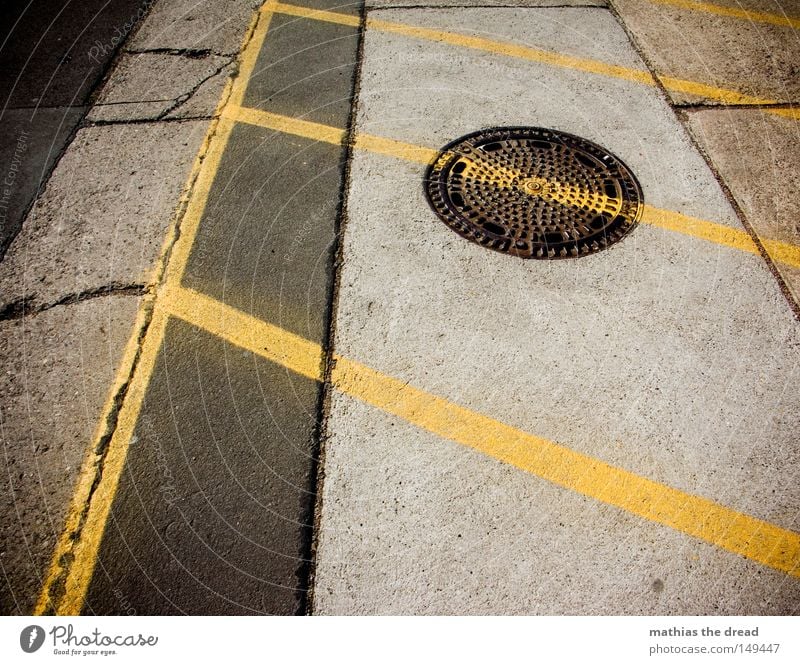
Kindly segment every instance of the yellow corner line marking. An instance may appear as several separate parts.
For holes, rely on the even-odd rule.
[[[655,81],[649,72],[608,64],[595,60],[570,56],[535,48],[473,36],[376,19],[367,17],[366,27],[374,30],[489,52],[597,74],[601,74],[617,78],[654,85]],[[348,25],[358,25],[358,19],[335,12],[311,9],[294,5],[278,2],[275,8],[276,12],[303,18]]]
[[[320,345],[244,313],[205,295],[184,287],[176,287],[164,292],[162,302],[166,312],[237,346],[255,353],[294,372],[316,381],[322,380],[324,355]]]
[[[747,232],[720,224],[671,211],[646,205],[640,222],[753,254],[759,254],[758,247]],[[325,125],[252,109],[229,107],[225,113],[228,118],[270,129],[338,145],[345,140],[345,131]],[[355,147],[388,156],[418,163],[429,164],[438,157],[438,151],[428,148],[390,139],[359,133],[355,138]],[[800,247],[775,240],[762,240],[765,248],[773,260],[794,267],[800,267]]]
[[[474,49],[505,56],[539,62],[550,65],[655,86],[657,80],[647,71],[614,65],[591,59],[564,55],[560,53],[473,36],[376,19],[368,18],[366,24],[367,28],[450,45]],[[739,104],[765,106],[776,104],[775,100],[757,97],[734,91],[668,76],[659,76],[659,80],[667,89],[705,97],[727,104]],[[306,8],[277,1],[273,11],[287,15],[333,23],[354,26],[358,25],[358,18],[334,12]],[[762,111],[800,120],[800,108],[761,108]]]
[[[337,145],[341,144],[347,136],[345,130],[300,119],[251,108],[244,108],[231,105],[225,110],[224,115],[227,119],[307,138]]]
[[[795,577],[800,577],[800,534],[728,508],[703,497],[693,495],[646,478],[502,423],[414,387],[347,358],[336,356],[331,378],[333,386],[340,391],[445,439],[455,442],[565,488],[700,539]],[[244,349],[313,379],[321,379],[322,350],[319,345],[185,288],[179,288],[165,299],[169,312]]]
[[[800,30],[800,19],[784,15],[724,6],[695,0],[648,0],[655,4],[666,4],[689,10],[705,12],[724,16],[771,24],[784,27],[788,27]]]
[[[53,612],[60,615],[80,614],[93,573],[102,537],[144,396],[158,356],[168,317],[157,302],[138,357],[138,361],[105,456],[98,449],[106,433],[108,421],[115,408],[115,397],[130,375],[140,345],[139,334],[146,321],[147,309],[153,305],[148,298],[140,309],[134,330],[120,361],[119,368],[74,491],[62,534],[58,542],[35,609],[37,615]],[[183,274],[212,183],[234,124],[223,115],[227,104],[239,107],[269,27],[275,2],[270,0],[255,15],[246,33],[237,77],[225,87],[217,112],[221,114],[218,122],[211,122],[188,179],[184,197],[186,207],[181,219],[180,236],[173,246],[168,235],[158,263],[164,265],[164,284],[178,284]],[[53,597],[66,572],[60,602]],[[102,475],[96,487],[98,464],[102,461]]]

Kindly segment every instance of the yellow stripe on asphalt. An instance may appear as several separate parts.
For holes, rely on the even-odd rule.
[[[144,398],[161,346],[168,318],[161,307],[155,307],[143,341],[140,336],[153,303],[151,297],[143,303],[132,335],[127,345],[98,427],[82,467],[62,533],[57,545],[35,609],[35,614],[77,615],[81,612],[94,570],[103,534]],[[168,234],[152,281],[156,284],[163,275],[165,285],[178,284],[185,268],[213,181],[234,124],[224,116],[225,105],[240,105],[270,24],[275,2],[270,0],[255,15],[246,33],[239,62],[239,75],[225,88],[218,106],[219,121],[210,123],[204,142],[194,162],[176,218],[181,218],[180,236],[173,246],[175,228]],[[132,371],[132,377],[115,423],[113,418],[120,386],[127,384]],[[103,454],[104,442],[110,434],[109,428],[113,428],[107,451]]]
[[[785,15],[725,6],[693,0],[648,0],[648,2],[656,4],[671,5],[688,10],[710,13],[722,16],[792,28],[800,31],[800,18],[795,18]]]
[[[640,222],[753,254],[759,254],[760,250],[750,235],[742,230],[675,212],[646,205]],[[225,113],[227,118],[270,129],[338,145],[344,141],[346,136],[344,131],[325,125],[253,109],[229,106]],[[428,165],[439,155],[437,150],[390,139],[359,133],[353,141],[356,148],[378,153],[392,157]],[[762,240],[764,247],[773,260],[789,266],[800,267],[800,247],[775,240]]]
[[[332,386],[336,389],[438,436],[465,446],[564,488],[692,536],[792,576],[800,578],[800,534],[731,509],[705,498],[685,492],[646,478],[510,426],[409,385],[348,358],[336,356],[331,375]],[[183,287],[171,290],[163,300],[166,311],[237,346],[313,379],[321,380],[323,352],[321,346]]]
[[[474,36],[371,18],[367,18],[366,25],[368,29],[483,51],[500,55],[534,61],[553,66],[655,86],[657,81],[648,71],[614,65],[591,59],[569,56],[555,52]],[[800,108],[768,108],[777,101],[669,76],[662,76],[657,79],[669,90],[701,96],[726,104],[758,105],[763,111],[795,119],[800,119]],[[313,9],[279,2],[275,6],[275,12],[298,17],[351,26],[359,25],[358,17],[322,10]]]

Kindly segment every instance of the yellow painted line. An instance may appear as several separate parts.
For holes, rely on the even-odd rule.
[[[770,24],[783,27],[789,27],[800,31],[800,18],[795,18],[785,15],[731,7],[693,0],[647,0],[652,3],[659,4],[672,5],[684,9],[710,13],[723,16]]]
[[[244,313],[196,291],[182,287],[174,287],[165,292],[161,301],[166,312],[231,343],[256,354],[313,380],[322,381],[324,355],[320,345]]]
[[[752,238],[747,232],[720,224],[671,211],[645,205],[640,222],[753,254],[759,254],[759,250]],[[345,138],[345,132],[329,126],[252,109],[243,109],[230,106],[226,112],[226,118],[333,144],[341,144]],[[439,155],[437,150],[390,139],[360,133],[355,138],[355,147],[392,157],[423,164],[429,164]],[[776,240],[762,240],[767,252],[774,261],[793,267],[800,267],[800,247]]]
[[[564,55],[556,52],[473,36],[371,18],[367,18],[366,26],[371,29],[461,47],[474,49],[495,54],[538,62],[549,65],[654,86],[657,80],[647,71],[614,65],[591,59]],[[775,100],[748,95],[739,92],[668,76],[660,76],[659,81],[669,90],[701,96],[726,104],[756,105],[762,107],[776,104]],[[353,26],[358,25],[358,18],[334,12],[319,10],[278,2],[275,6],[275,12],[303,18]],[[800,120],[800,108],[760,108],[764,111]]]
[[[465,446],[569,490],[695,537],[769,567],[800,578],[800,534],[734,510],[702,497],[667,486],[515,428],[409,385],[350,359],[336,356],[331,376],[332,384],[338,390],[443,438]],[[314,379],[321,380],[322,348],[316,344],[182,287],[166,299],[169,312],[242,348]]]
[[[337,145],[342,144],[346,137],[345,130],[296,118],[260,110],[229,105],[223,114],[227,119],[307,138]]]
[[[649,72],[609,64],[594,60],[569,56],[550,51],[473,36],[376,19],[368,17],[366,23],[368,29],[397,34],[404,36],[484,51],[506,56],[519,58],[572,69],[619,78],[635,82],[654,85],[655,81]],[[335,12],[312,9],[279,2],[274,9],[280,13],[314,20],[351,25],[358,25],[358,19]]]
[[[108,423],[116,406],[114,399],[130,375],[140,344],[139,335],[152,302],[148,299],[140,310],[138,322],[127,345],[115,380],[75,489],[66,521],[35,609],[36,614],[76,615],[80,613],[91,580],[105,527],[133,433],[163,338],[168,316],[157,301],[144,341],[138,354],[138,360],[104,458],[99,448],[107,435]],[[180,236],[173,246],[169,233],[159,263],[163,268],[163,281],[167,285],[180,283],[208,196],[209,191],[234,124],[223,113],[227,104],[240,105],[270,24],[274,2],[269,0],[254,17],[245,36],[237,77],[227,85],[217,110],[219,119],[210,123],[207,134],[193,165],[182,199],[185,204],[180,221]],[[160,276],[157,269],[153,276],[155,282]]]

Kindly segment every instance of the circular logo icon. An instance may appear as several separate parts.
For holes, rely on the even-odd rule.
[[[20,645],[23,651],[27,653],[32,653],[38,650],[44,642],[45,638],[45,631],[41,626],[35,625],[30,625],[22,630],[20,636]]]

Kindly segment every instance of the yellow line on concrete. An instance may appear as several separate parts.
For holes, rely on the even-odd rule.
[[[684,9],[710,13],[723,16],[770,24],[800,30],[800,18],[795,18],[785,15],[731,7],[693,0],[647,0],[652,3],[671,5]]]
[[[115,381],[104,408],[100,423],[84,462],[72,499],[66,521],[35,609],[36,614],[55,613],[61,615],[80,614],[94,570],[102,538],[132,436],[163,338],[168,318],[157,298],[155,306],[149,298],[140,310],[137,324],[124,352]],[[220,120],[211,122],[204,141],[193,165],[185,190],[179,238],[172,246],[172,233],[166,238],[159,265],[163,266],[164,285],[178,284],[183,274],[212,183],[234,124],[223,115],[227,104],[239,106],[268,30],[275,1],[269,0],[254,17],[246,33],[237,77],[227,85],[217,110]],[[105,456],[101,448],[116,406],[115,399],[120,389],[127,381],[138,354],[138,360],[121,408]],[[139,338],[150,307],[155,308],[143,342]],[[155,282],[162,276],[157,268],[152,277]]]
[[[441,437],[469,447],[491,457],[567,489],[692,536],[795,577],[800,577],[800,534],[731,509],[705,498],[681,491],[520,430],[421,390],[350,359],[336,355],[331,376],[332,384],[336,389]],[[316,380],[321,380],[322,350],[320,346],[277,327],[240,312],[189,289],[181,288],[166,299],[169,312],[242,348]]]
[[[759,254],[759,250],[752,238],[747,232],[720,224],[671,211],[646,205],[640,222],[753,254]],[[231,107],[226,110],[226,118],[333,144],[341,144],[345,138],[345,132],[329,126],[257,110]],[[355,147],[392,157],[423,164],[429,164],[439,155],[437,150],[408,143],[365,134],[358,134],[355,138]],[[800,267],[800,247],[775,240],[762,240],[763,244],[773,260],[789,266]]]
[[[175,287],[164,293],[161,301],[167,313],[225,340],[313,380],[322,381],[324,356],[321,346],[276,326],[255,318],[196,291],[183,287]]]
[[[450,45],[474,49],[495,54],[538,62],[553,66],[616,78],[652,86],[656,85],[656,80],[648,71],[613,65],[592,59],[569,56],[555,52],[473,36],[371,18],[367,18],[366,28]],[[776,104],[775,100],[748,95],[735,91],[668,76],[660,76],[658,80],[669,90],[696,95],[726,104],[758,105],[763,111],[795,119],[800,119],[800,108],[763,108]],[[334,12],[319,10],[278,2],[275,7],[276,12],[303,18],[353,26],[359,25],[359,18]]]

